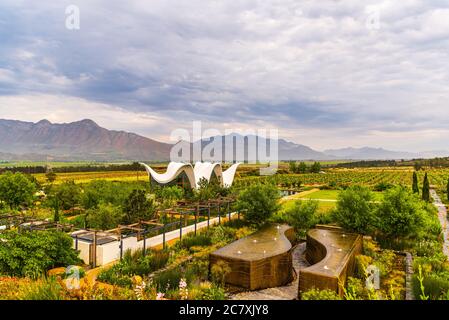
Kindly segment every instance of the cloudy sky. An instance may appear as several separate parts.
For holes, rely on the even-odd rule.
[[[273,0],[269,1],[189,0],[122,1],[118,0],[44,0],[38,1],[0,0],[0,118],[36,121],[45,118],[53,122],[66,122],[90,118],[106,128],[132,131],[158,140],[169,141],[171,130],[191,126],[191,120],[202,120],[204,128],[231,129],[277,128],[281,137],[322,150],[327,148],[369,146],[412,151],[449,150],[449,1],[439,0],[364,1],[358,0]],[[73,11],[65,12],[68,5],[76,5],[80,12],[80,29],[74,29]]]

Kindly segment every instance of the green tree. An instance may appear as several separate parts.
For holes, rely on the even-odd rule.
[[[369,233],[375,224],[373,197],[373,193],[366,187],[362,186],[353,186],[339,193],[338,198],[337,206],[333,214],[335,219],[338,224],[347,230],[365,234]]]
[[[152,218],[155,212],[155,208],[153,200],[147,198],[145,191],[135,189],[131,193],[125,201],[123,208],[125,215],[125,223],[133,223],[140,220],[148,220]]]
[[[65,181],[59,185],[55,185],[51,186],[48,200],[53,209],[56,205],[60,209],[64,210],[68,210],[73,208],[77,206],[80,202],[81,193],[81,189],[79,185],[78,185],[73,181]]]
[[[398,186],[385,192],[384,198],[377,211],[379,219],[378,225],[380,230],[385,235],[393,238],[416,235],[423,223],[425,215],[425,211],[421,202],[417,196],[404,187]]]
[[[295,161],[290,161],[289,164],[289,172],[292,173],[297,173],[297,166]]]
[[[184,189],[181,187],[175,185],[173,186],[167,186],[161,187],[159,186],[153,187],[153,191],[158,202],[160,207],[165,208],[169,208],[173,206],[176,202],[177,200],[181,200],[184,196]]]
[[[427,173],[426,172],[424,179],[422,191],[422,199],[427,202],[430,202],[430,186]]]
[[[12,209],[17,209],[21,205],[28,205],[32,202],[34,194],[36,191],[36,185],[29,180],[24,174],[20,173],[16,173],[6,172],[0,176],[0,201],[4,202]]]
[[[99,229],[103,230],[112,229],[116,227],[120,224],[123,219],[123,214],[121,208],[115,206],[111,204],[100,203],[97,208],[87,210],[87,224],[89,228]]]
[[[19,233],[16,231],[10,231],[2,234],[3,243],[0,246],[0,274],[4,274],[14,276],[26,276],[36,278],[42,275],[48,270],[52,268],[77,264],[81,262],[76,251],[72,248],[73,240],[70,236],[63,232],[49,231],[36,231]]]
[[[260,225],[267,221],[274,213],[278,211],[280,206],[278,201],[280,197],[280,193],[276,186],[269,184],[254,184],[243,190],[242,190],[238,196],[236,206],[238,210],[242,211],[247,222],[254,225]]]
[[[449,200],[449,178],[448,180],[446,188],[447,196],[448,202]]]
[[[311,169],[310,169],[312,173],[319,173],[321,170],[321,166],[320,162],[314,162],[314,163],[311,167]]]
[[[53,183],[56,179],[57,177],[56,173],[55,173],[51,171],[47,173],[46,174],[46,178],[49,183]]]
[[[413,183],[412,187],[413,193],[419,193],[418,179],[416,171],[413,174]]]
[[[306,163],[304,162],[300,162],[300,163],[297,168],[297,172],[300,173],[306,173],[308,168]]]
[[[296,231],[303,235],[304,235],[306,231],[315,225],[316,221],[316,215],[318,208],[318,201],[311,200],[307,201],[298,200],[293,203],[293,205],[286,210],[284,214],[287,218],[288,224],[294,227]]]

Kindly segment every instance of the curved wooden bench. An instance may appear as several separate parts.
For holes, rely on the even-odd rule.
[[[347,277],[353,274],[355,267],[355,256],[362,253],[363,243],[363,238],[360,234],[347,233],[343,232],[340,228],[328,226],[317,226],[317,228],[309,230],[307,237],[306,259],[312,266],[301,270],[299,274],[299,299],[301,292],[314,288],[321,289],[329,289],[335,291],[342,297],[344,293],[343,288],[346,282]]]
[[[285,285],[293,280],[292,252],[292,245],[295,235],[293,228],[286,225],[270,225],[249,236],[236,241],[210,254],[210,268],[219,261],[225,261],[231,267],[231,272],[226,276],[225,281],[228,284],[254,290]]]

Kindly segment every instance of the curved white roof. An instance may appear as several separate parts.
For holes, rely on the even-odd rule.
[[[229,168],[225,171],[224,171],[222,176],[223,184],[224,187],[229,187],[232,185],[235,175],[237,169],[240,164],[241,163],[238,163],[234,164]]]
[[[194,170],[196,187],[198,188],[199,187],[198,182],[203,178],[207,180],[209,182],[212,176],[212,173],[215,173],[216,177],[219,179],[220,185],[223,185],[222,173],[222,169],[221,164],[217,163],[203,162],[196,162],[195,165]]]
[[[149,176],[153,178],[157,182],[160,184],[166,184],[171,182],[177,178],[180,174],[184,172],[188,179],[191,186],[195,186],[195,177],[193,169],[191,164],[186,163],[174,162],[170,162],[165,173],[161,174],[155,172],[152,168],[145,164],[141,163],[145,168]]]
[[[221,186],[230,187],[234,179],[235,173],[240,163],[234,164],[230,168],[223,172],[222,167],[220,163],[200,162],[195,163],[195,167],[188,163],[170,162],[165,173],[161,174],[155,172],[152,168],[145,164],[141,163],[145,168],[149,176],[150,177],[160,184],[166,184],[171,182],[184,172],[188,178],[191,188],[198,188],[199,181],[203,178],[210,182],[213,172],[218,177]]]

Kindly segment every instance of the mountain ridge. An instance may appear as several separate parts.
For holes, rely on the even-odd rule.
[[[0,119],[0,160],[43,160],[51,158],[57,161],[80,160],[86,160],[109,161],[113,160],[140,161],[169,161],[171,148],[179,143],[173,144],[161,142],[130,132],[105,129],[92,120],[87,119],[66,123],[51,123],[48,119],[43,119],[35,123],[17,120]],[[318,151],[310,147],[279,138],[278,143],[278,158],[285,161],[300,160],[389,160],[429,158],[434,154],[438,156],[449,156],[449,152],[439,151],[420,153],[401,152],[369,147],[355,148],[351,147]],[[246,139],[255,138],[261,143],[265,142],[267,146],[274,140],[249,135],[245,136],[236,133],[232,133],[228,135],[200,139],[202,149],[217,138],[233,137]],[[191,143],[187,142],[192,147],[200,141]],[[245,156],[245,159],[256,160],[252,158]],[[242,147],[247,149],[247,144]]]

